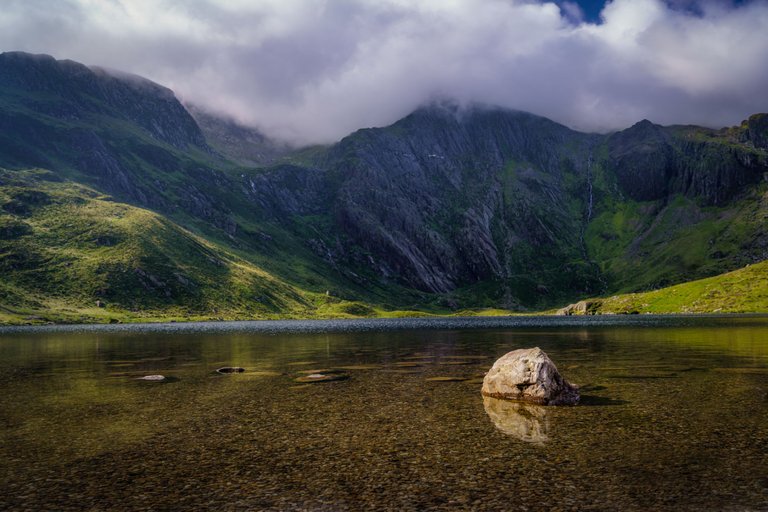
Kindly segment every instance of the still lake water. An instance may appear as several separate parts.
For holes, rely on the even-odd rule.
[[[0,330],[0,510],[423,510],[768,510],[768,317],[525,318],[228,323]],[[567,379],[582,386],[582,404],[574,407],[533,407],[481,397],[481,378],[496,358],[513,349],[535,346],[545,349]],[[344,381],[300,384],[293,379],[334,368],[350,376]],[[245,373],[221,375],[214,371],[221,366],[245,366]],[[170,377],[165,384],[135,380],[151,373]],[[429,380],[436,377],[454,377],[468,380]]]

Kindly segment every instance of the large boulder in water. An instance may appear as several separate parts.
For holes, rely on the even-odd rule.
[[[558,371],[555,365],[543,350],[537,347],[529,349],[521,349],[509,352],[496,361],[491,369],[484,378],[482,389],[482,394],[489,397],[523,401],[543,405],[572,405],[578,402],[579,398],[578,388],[565,380]]]

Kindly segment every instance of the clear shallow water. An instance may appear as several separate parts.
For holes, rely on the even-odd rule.
[[[768,510],[768,318],[755,316],[718,318],[488,319],[254,323],[66,328],[0,331],[0,509],[67,510],[273,509],[278,510],[442,509],[493,510]],[[577,407],[540,408],[481,398],[479,380],[496,358],[510,350],[540,345],[569,380],[582,386],[583,403]],[[349,380],[301,385],[293,380],[309,372],[342,368]],[[138,382],[135,377],[159,373],[173,378],[167,383]],[[217,375],[214,369],[229,365],[246,367],[245,374]],[[465,381],[431,381],[436,377],[457,377]]]

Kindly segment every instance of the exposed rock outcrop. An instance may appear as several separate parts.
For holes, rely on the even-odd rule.
[[[577,387],[567,382],[560,374],[554,364],[544,351],[536,347],[529,349],[520,349],[509,352],[496,361],[484,379],[481,393],[487,397],[522,401],[542,405],[572,405],[578,402],[580,395]]]
[[[333,207],[338,228],[405,285],[425,291],[443,293],[465,285],[489,279],[506,280],[518,295],[537,296],[539,284],[558,291],[564,287],[553,281],[555,261],[578,258],[578,237],[580,221],[566,209],[566,173],[571,175],[569,183],[585,181],[589,149],[600,137],[579,133],[544,118],[517,111],[479,107],[460,108],[449,104],[435,104],[418,110],[390,127],[360,130],[333,146],[321,165],[327,169],[327,179],[339,182]],[[575,271],[583,286],[595,281],[580,269]],[[529,255],[536,253],[535,266]]]
[[[556,315],[561,316],[584,315],[593,315],[597,314],[602,303],[599,301],[584,300],[557,310]]]
[[[661,126],[644,120],[627,129],[611,135],[607,138],[608,158],[607,165],[616,176],[621,189],[628,196],[641,201],[663,199],[676,194],[699,198],[710,204],[722,204],[732,198],[743,186],[760,181],[768,170],[768,161],[764,150],[760,150],[768,139],[765,127],[767,123],[760,114],[752,117],[732,134],[728,134],[728,129],[719,131],[699,127]],[[751,145],[735,144],[739,139],[749,141]]]

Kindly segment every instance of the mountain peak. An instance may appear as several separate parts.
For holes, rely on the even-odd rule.
[[[654,133],[658,131],[664,127],[661,126],[654,123],[647,119],[642,119],[634,124],[630,127],[624,131],[630,131],[638,133]]]
[[[5,52],[0,55],[0,86],[17,91],[18,101],[30,109],[48,117],[81,117],[86,113],[112,116],[127,120],[140,126],[153,138],[180,149],[186,149],[193,146],[209,151],[204,138],[198,126],[170,89],[135,75],[99,67],[92,67],[70,60],[58,60],[49,55],[20,52]],[[34,97],[34,93],[44,93],[44,98]]]

